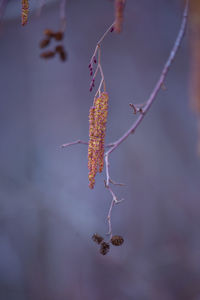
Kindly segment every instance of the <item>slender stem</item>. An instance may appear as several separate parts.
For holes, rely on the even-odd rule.
[[[60,0],[60,13],[61,27],[61,31],[64,32],[66,28],[66,21],[67,23],[66,19],[67,21],[66,14],[66,0]]]
[[[81,140],[77,140],[77,141],[66,143],[61,145],[61,148],[65,148],[72,145],[81,144],[88,145],[88,142],[83,141]]]
[[[176,39],[174,45],[164,66],[160,76],[150,96],[146,102],[145,106],[141,109],[141,113],[137,119],[129,129],[117,140],[109,145],[112,145],[109,150],[105,153],[106,178],[106,186],[110,191],[112,196],[112,200],[107,219],[108,219],[108,222],[109,232],[112,237],[112,227],[110,223],[111,216],[112,210],[114,206],[116,203],[115,198],[116,200],[116,196],[113,197],[112,193],[114,193],[110,189],[110,183],[111,181],[109,169],[109,155],[122,143],[128,138],[130,134],[134,133],[137,128],[140,124],[149,110],[155,100],[157,95],[159,91],[162,87],[171,65],[177,53],[184,35],[186,28],[188,13],[189,0],[186,0],[186,2],[183,14],[181,25]]]

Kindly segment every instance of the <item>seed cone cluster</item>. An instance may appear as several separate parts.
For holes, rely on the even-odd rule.
[[[28,0],[22,0],[21,4],[22,2],[21,17],[21,22],[23,26],[27,23],[28,19],[29,5],[29,4]]]
[[[111,237],[110,241],[106,242],[105,242],[103,237],[97,233],[96,233],[92,235],[92,240],[99,245],[100,245],[100,249],[99,250],[100,254],[105,255],[109,252],[111,244],[115,246],[121,246],[123,244],[124,240],[125,239],[121,236],[117,235]]]
[[[93,190],[95,182],[95,177],[97,172],[101,173],[103,169],[104,163],[104,146],[106,127],[107,118],[108,110],[108,94],[104,91],[100,96],[94,100],[94,105],[90,108],[89,117],[89,138],[88,155],[89,183],[89,187]]]

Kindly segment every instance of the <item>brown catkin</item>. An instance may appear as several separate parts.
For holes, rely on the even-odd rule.
[[[115,0],[115,19],[114,30],[116,33],[120,33],[122,31],[123,19],[125,4],[125,0]]]
[[[50,39],[48,38],[46,38],[42,40],[39,45],[41,49],[42,49],[48,46],[50,42]]]
[[[21,4],[22,2],[21,15],[21,23],[23,26],[27,23],[28,19],[29,5],[29,4],[28,0],[20,0],[22,1]]]
[[[190,100],[192,108],[196,114],[198,119],[198,140],[197,151],[200,156],[200,1],[198,0],[191,0],[190,5],[190,15],[189,13],[190,19],[189,18],[190,24],[190,49],[191,53],[190,58],[191,56],[190,69]]]
[[[106,124],[108,111],[108,94],[104,92],[105,93],[101,93],[100,97],[96,98],[94,102],[94,106],[90,108],[89,117],[89,135],[88,158],[89,180],[89,187],[93,190],[95,182],[95,177],[97,172],[102,172],[104,163],[104,144],[106,128]]]
[[[191,1],[190,10],[190,28],[191,32],[190,39],[191,58],[190,77],[190,84],[191,102],[193,110],[199,115],[200,115],[200,1],[198,0],[193,0]]]
[[[61,41],[63,39],[64,35],[65,34],[61,31],[54,33],[53,37],[54,37],[56,41]]]
[[[49,38],[55,37],[54,36],[54,32],[50,29],[45,29],[44,31],[44,35],[45,35]]]
[[[55,52],[51,51],[47,51],[40,54],[41,59],[42,58],[47,59],[51,58],[55,56]]]

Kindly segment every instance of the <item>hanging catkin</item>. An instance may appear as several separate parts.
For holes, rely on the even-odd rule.
[[[108,110],[108,94],[104,92],[99,97],[94,100],[94,106],[90,108],[89,117],[89,135],[88,158],[89,180],[89,187],[93,190],[95,182],[95,177],[97,172],[102,172],[104,164],[104,146],[106,127],[107,118]]]
[[[21,16],[21,22],[23,26],[27,23],[28,19],[29,5],[29,4],[28,0],[22,0]]]
[[[190,7],[190,49],[191,53],[190,72],[190,92],[191,104],[194,111],[197,115],[198,119],[198,131],[199,136],[198,145],[198,152],[200,155],[200,1],[198,0],[191,0]]]
[[[120,33],[122,29],[123,19],[125,4],[125,0],[115,0],[115,21],[114,30],[116,33]]]

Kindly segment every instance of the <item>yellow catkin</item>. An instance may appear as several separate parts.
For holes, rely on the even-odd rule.
[[[122,31],[123,17],[125,4],[125,0],[115,0],[115,21],[114,30],[116,33],[120,33]]]
[[[102,172],[104,163],[104,141],[105,137],[106,125],[108,109],[108,94],[104,92],[105,93],[101,93],[100,97],[96,98],[94,102],[94,106],[90,108],[89,119],[89,135],[88,158],[89,180],[89,187],[93,190],[95,182],[95,177],[97,172]]]
[[[28,0],[22,0],[22,4],[21,17],[21,22],[23,26],[27,23],[28,19],[29,5],[29,4]]]

